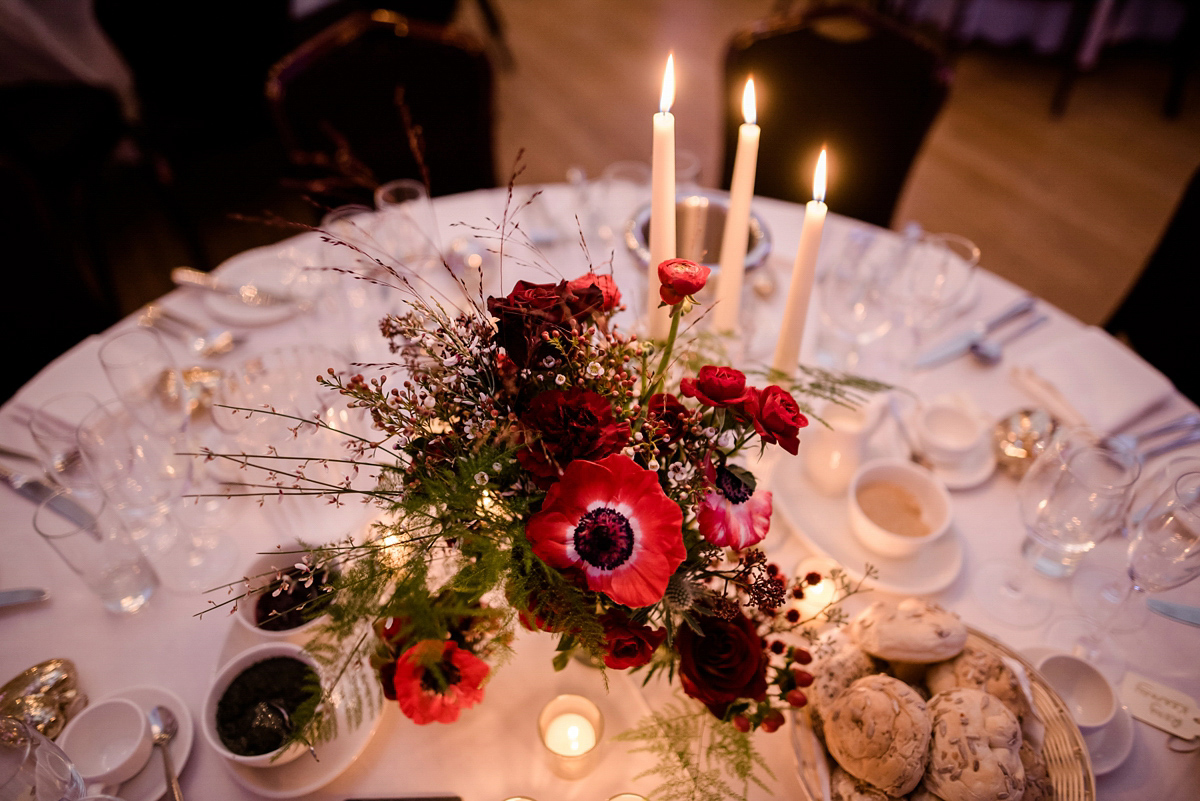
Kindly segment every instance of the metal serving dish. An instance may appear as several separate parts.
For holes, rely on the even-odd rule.
[[[724,227],[729,205],[729,193],[710,190],[698,190],[694,192],[678,194],[676,200],[676,221],[677,257],[684,258],[703,264],[717,272]],[[652,207],[648,204],[638,209],[625,228],[625,242],[638,264],[644,268],[649,262],[649,229]],[[745,270],[750,271],[762,266],[771,250],[771,237],[761,218],[752,211],[750,215]]]

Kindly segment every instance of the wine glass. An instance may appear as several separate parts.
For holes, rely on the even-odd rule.
[[[0,801],[77,801],[86,795],[83,781],[68,757],[61,749],[27,723],[11,717],[0,717]]]
[[[384,250],[405,268],[417,274],[440,261],[441,247],[434,211],[427,189],[422,182],[412,179],[399,179],[381,185],[376,189],[374,197],[379,217],[374,229],[375,237]]]
[[[1116,621],[1135,595],[1174,589],[1200,576],[1200,471],[1193,470],[1179,475],[1169,487],[1155,499],[1133,530],[1126,554],[1127,574],[1124,579],[1120,603],[1099,624],[1085,618],[1065,618],[1052,624],[1047,631],[1046,639],[1060,648],[1065,644],[1077,655],[1092,663],[1111,677],[1118,678],[1125,662],[1109,636]]]
[[[106,341],[99,351],[100,361],[113,389],[129,413],[144,427],[164,437],[175,437],[186,429],[195,400],[190,397],[183,376],[175,361],[157,333],[149,328],[137,328],[117,335]]]
[[[854,230],[849,235],[840,257],[821,277],[819,289],[821,326],[818,358],[829,368],[861,372],[864,358],[872,345],[891,331],[895,321],[895,314],[887,301],[883,265],[873,255],[876,237],[866,230]]]
[[[1018,502],[1027,537],[1022,549],[1024,562],[996,564],[982,570],[974,593],[990,616],[1017,628],[1031,628],[1046,622],[1053,608],[1050,600],[1030,594],[1025,587],[1032,571],[1057,579],[1072,575],[1085,555],[1102,539],[1117,529],[1128,506],[1130,492],[1140,472],[1140,462],[1132,450],[1116,447],[1085,426],[1065,429],[1027,471],[1017,488]]]

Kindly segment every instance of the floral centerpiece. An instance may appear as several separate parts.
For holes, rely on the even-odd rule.
[[[852,404],[875,385],[808,369],[798,383],[757,382],[728,364],[706,362],[698,336],[681,336],[681,326],[710,272],[702,265],[676,258],[656,266],[661,298],[671,313],[670,334],[664,343],[645,342],[614,325],[622,296],[612,276],[595,272],[546,284],[518,281],[506,297],[477,298],[466,312],[450,311],[411,292],[410,313],[380,323],[397,361],[354,376],[331,370],[319,380],[371,419],[371,436],[350,437],[348,462],[377,471],[376,486],[362,494],[389,512],[368,537],[311,549],[298,564],[303,570],[334,562],[340,567],[322,609],[330,619],[311,651],[342,668],[367,660],[382,693],[416,723],[451,723],[484,699],[488,678],[509,649],[518,626],[557,638],[556,669],[578,654],[603,670],[638,670],[672,680],[699,707],[673,706],[626,736],[659,753],[663,779],[727,791],[671,739],[710,736],[707,754],[745,787],[758,761],[747,734],[778,729],[786,709],[804,705],[810,653],[787,635],[811,623],[789,603],[825,577],[837,582],[841,596],[858,591],[843,575],[787,577],[756,547],[771,531],[772,499],[747,466],[769,446],[795,455],[813,397]],[[412,290],[404,273],[372,258],[374,280]],[[312,721],[298,721],[300,738],[328,736],[330,720],[319,711]],[[270,465],[277,482],[303,487],[303,469]],[[501,246],[517,227],[507,216],[499,225]],[[249,456],[224,454],[243,465],[262,464]],[[338,503],[350,488],[325,488]],[[840,612],[833,604],[817,614],[834,620]],[[327,235],[334,246],[358,247]]]

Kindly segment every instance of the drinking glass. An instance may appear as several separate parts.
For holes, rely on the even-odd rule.
[[[1135,595],[1174,589],[1200,576],[1200,471],[1191,471],[1180,475],[1150,506],[1143,518],[1136,524],[1126,552],[1127,570],[1121,593],[1122,600],[1106,619],[1098,623],[1084,618],[1067,618],[1055,622],[1047,631],[1047,640],[1060,647],[1065,644],[1077,655],[1087,660],[1112,677],[1119,677],[1125,661],[1109,636],[1117,619]]]
[[[82,494],[99,492],[96,483],[82,460],[77,437],[77,427],[84,417],[98,406],[98,402],[92,395],[81,392],[71,392],[54,397],[37,408],[30,417],[29,427],[47,476],[60,485]]]
[[[817,359],[826,366],[835,369],[864,373],[863,364],[875,350],[871,347],[891,331],[895,323],[894,309],[887,299],[887,265],[876,257],[878,249],[874,247],[877,237],[869,232],[857,229],[849,235],[840,256],[821,277],[818,293],[820,301],[820,329]]]
[[[78,431],[80,451],[100,489],[130,530],[130,536],[152,562],[165,586],[174,590],[203,591],[223,583],[236,558],[236,551],[228,537],[208,524],[197,501],[184,497],[189,493],[214,494],[216,490],[197,481],[197,458],[184,451],[178,439],[164,438],[140,426],[117,401],[101,405],[85,418]],[[203,507],[214,515],[226,511],[222,505],[214,508]]]
[[[595,190],[598,222],[599,245],[609,250],[619,245],[624,234],[625,226],[639,208],[650,200],[651,186],[651,165],[638,161],[619,161],[608,166],[603,172]]]
[[[0,716],[0,801],[76,801],[85,795],[84,782],[64,752],[32,727],[14,718]]]
[[[101,496],[76,496],[68,489],[56,496],[68,499],[85,511],[88,520],[70,519],[60,514],[53,506],[54,498],[48,499],[39,506],[34,517],[34,528],[54,549],[67,564],[101,600],[108,610],[117,613],[134,613],[141,609],[153,594],[160,581],[145,556],[132,541],[108,501]]]
[[[425,185],[419,181],[411,179],[400,179],[378,186],[374,197],[379,216],[373,231],[377,241],[387,254],[392,257],[403,267],[415,273],[431,268],[441,261],[441,244],[432,203]]]
[[[1024,563],[1002,563],[983,569],[974,592],[989,614],[1014,627],[1033,627],[1042,624],[1051,614],[1051,601],[1027,593],[1026,584],[1032,570],[1054,578],[1071,576],[1084,556],[1102,539],[1117,529],[1128,505],[1131,489],[1140,472],[1140,462],[1132,450],[1116,447],[1087,427],[1065,428],[1051,445],[1041,454],[1023,477],[1017,489],[1018,501],[1027,537],[1022,549]]]
[[[145,428],[164,436],[173,436],[185,430],[197,400],[190,397],[181,372],[176,362],[156,332],[148,328],[138,328],[114,336],[105,342],[99,353],[101,363],[113,389],[130,414]]]

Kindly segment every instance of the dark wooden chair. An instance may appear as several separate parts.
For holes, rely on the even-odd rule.
[[[1200,318],[1196,311],[1200,290],[1200,179],[1199,167],[1192,177],[1156,248],[1134,284],[1104,326],[1109,333],[1124,337],[1140,355],[1170,379],[1179,391],[1200,404],[1200,360],[1195,349],[1200,345]]]
[[[492,69],[481,47],[469,37],[446,28],[410,20],[387,10],[352,13],[303,44],[271,69],[266,90],[278,133],[292,163],[309,174],[312,187],[331,196],[344,191],[339,201],[366,199],[361,194],[382,183],[399,178],[426,180],[433,196],[495,186]]]
[[[774,18],[735,36],[729,46],[724,69],[726,97],[724,186],[729,186],[741,113],[741,96],[747,76],[754,75],[758,100],[758,119],[762,130],[755,193],[797,202],[811,200],[813,168],[822,145],[829,148],[830,170],[828,201],[833,211],[883,226],[889,225],[909,170],[949,91],[951,72],[939,49],[893,20],[860,5],[823,6],[783,20]]]

